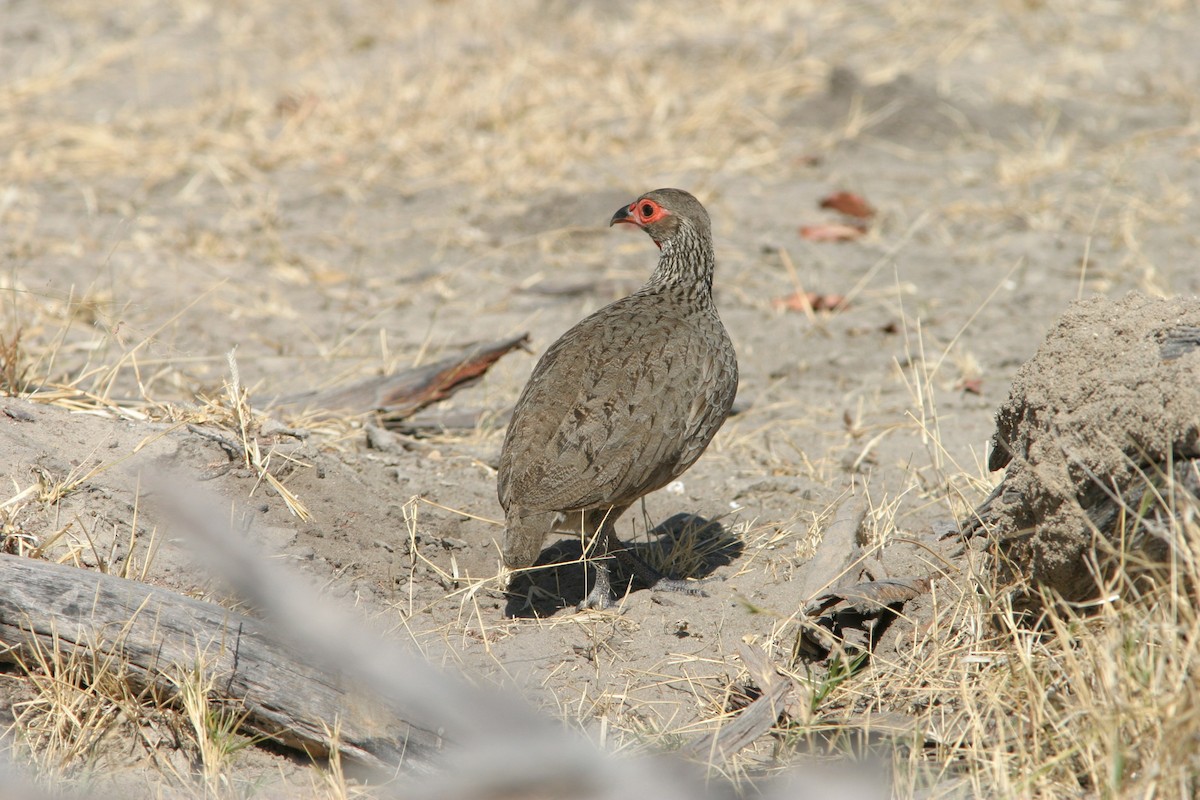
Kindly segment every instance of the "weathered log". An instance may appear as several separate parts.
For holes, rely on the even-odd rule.
[[[851,495],[842,502],[833,521],[827,525],[816,551],[799,577],[796,595],[806,603],[832,588],[858,582],[862,556],[862,528],[868,509],[866,502],[860,497]]]
[[[388,375],[369,378],[347,386],[323,391],[310,391],[275,399],[274,407],[291,407],[316,411],[356,414],[378,412],[385,427],[396,427],[401,421],[422,408],[448,397],[455,392],[476,382],[498,359],[528,342],[528,334],[478,346],[463,353],[423,366]]]
[[[437,733],[409,723],[403,710],[376,696],[366,697],[333,671],[317,665],[276,636],[266,622],[160,588],[91,571],[8,555],[0,555],[0,659],[28,661],[35,648],[92,661],[95,653],[117,655],[127,678],[137,689],[148,687],[169,700],[178,694],[178,679],[199,667],[214,678],[216,701],[234,704],[246,715],[244,728],[315,756],[325,756],[335,745],[343,760],[373,768],[429,770],[442,740]]]
[[[739,655],[761,692],[760,696],[735,717],[715,731],[698,739],[681,749],[681,755],[690,758],[701,758],[717,763],[724,761],[751,744],[775,725],[786,707],[789,693],[794,690],[794,682],[778,673],[761,649],[742,644],[738,648]]]

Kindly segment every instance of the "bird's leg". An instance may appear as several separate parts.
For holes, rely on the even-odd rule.
[[[626,507],[616,507],[606,510],[594,510],[585,514],[585,534],[594,532],[594,547],[596,551],[591,559],[595,572],[595,582],[592,589],[578,606],[579,610],[592,609],[602,610],[613,606],[610,575],[612,558],[616,558],[641,582],[653,591],[672,591],[698,596],[708,596],[697,583],[665,577],[624,545],[616,535],[615,522]]]
[[[614,557],[644,585],[654,591],[673,591],[699,596],[707,596],[705,592],[694,582],[669,578],[663,575],[621,542],[616,534],[615,527],[616,513],[609,513],[602,522],[598,535],[604,535],[603,546],[604,553]]]
[[[584,512],[584,527],[585,541],[591,540],[596,551],[591,560],[594,567],[595,581],[591,590],[578,606],[578,610],[592,609],[603,610],[613,605],[610,577],[610,564],[614,551],[619,553],[622,547],[615,534],[615,521],[627,507],[615,507],[608,509],[600,509]]]
[[[608,558],[606,557],[594,563],[595,580],[592,589],[576,608],[581,611],[588,609],[604,610],[612,606],[613,602],[611,589]]]
[[[610,545],[611,552],[629,569],[636,575],[638,579],[653,591],[670,591],[684,593],[696,596],[708,596],[695,582],[670,578],[663,575],[630,550],[621,545],[614,535],[614,540]]]

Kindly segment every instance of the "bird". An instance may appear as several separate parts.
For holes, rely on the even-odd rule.
[[[613,605],[608,564],[616,557],[650,588],[704,594],[694,582],[666,578],[621,544],[614,529],[616,521],[633,502],[673,481],[698,460],[728,416],[739,384],[735,349],[717,311],[712,292],[715,258],[709,214],[694,196],[680,189],[664,188],[645,193],[614,213],[608,225],[629,224],[643,229],[660,250],[658,262],[647,282],[637,291],[598,310],[575,325],[550,346],[536,364],[516,404],[502,446],[497,476],[497,496],[505,512],[505,531],[501,550],[504,564],[511,572],[534,564],[548,535],[555,530],[583,531],[585,552],[593,552],[594,584],[577,608],[603,610]]]

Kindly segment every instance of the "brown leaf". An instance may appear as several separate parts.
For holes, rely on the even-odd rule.
[[[815,242],[842,242],[854,240],[862,236],[866,229],[862,226],[838,223],[827,223],[801,226],[799,230],[801,237],[807,240]]]
[[[816,310],[827,310],[831,311],[838,310],[843,310],[849,306],[845,296],[837,293],[831,293],[820,295],[810,292],[807,298],[811,306]]]
[[[302,120],[308,117],[317,107],[320,103],[320,99],[315,93],[309,92],[298,94],[289,92],[284,94],[277,99],[275,106],[276,113],[280,116],[297,118]]]
[[[787,310],[803,312],[844,310],[847,306],[845,295],[833,293],[825,294],[798,291],[788,296],[775,298],[772,302],[773,307]]]
[[[861,196],[851,192],[841,191],[825,196],[820,202],[820,208],[833,210],[850,217],[861,219],[868,219],[875,215],[875,209]]]
[[[959,380],[957,388],[961,389],[963,392],[977,395],[981,395],[983,382],[981,378],[971,378]]]

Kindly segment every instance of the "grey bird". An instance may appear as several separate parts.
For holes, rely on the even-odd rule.
[[[729,414],[737,389],[738,373],[734,347],[718,315],[711,291],[715,262],[709,214],[691,194],[670,187],[646,193],[614,214],[609,224],[628,223],[644,229],[661,251],[656,269],[642,288],[583,319],[554,343],[538,361],[516,405],[503,443],[498,474],[498,497],[507,517],[502,553],[505,565],[514,570],[532,566],[552,530],[582,532],[586,549],[594,554],[595,582],[578,608],[605,609],[613,604],[609,573],[610,558],[617,557],[651,588],[701,593],[693,583],[665,578],[621,544],[613,526],[622,513],[638,499],[676,479],[700,457]]]

